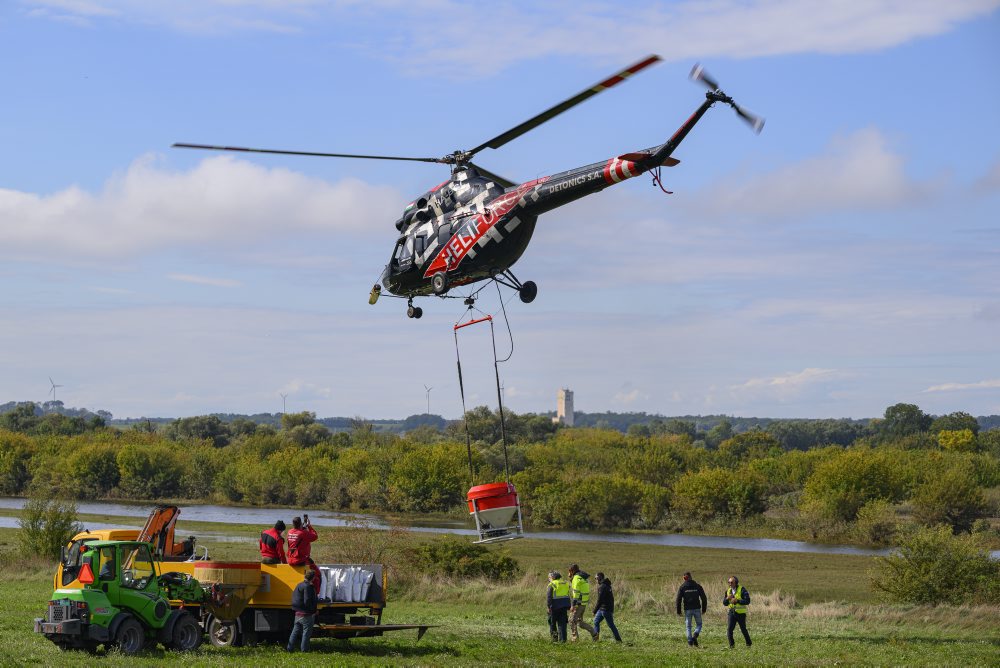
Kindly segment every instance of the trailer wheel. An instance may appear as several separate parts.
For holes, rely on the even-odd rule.
[[[145,648],[145,634],[142,625],[135,618],[128,616],[119,625],[115,635],[114,646],[118,648],[122,653],[130,655],[136,654]]]
[[[198,648],[202,641],[202,630],[193,616],[189,613],[185,612],[178,617],[172,629],[170,642],[165,644],[168,649],[176,651],[191,651]]]
[[[207,631],[210,644],[216,647],[234,647],[242,645],[238,627],[236,621],[223,621],[213,616],[209,622]]]

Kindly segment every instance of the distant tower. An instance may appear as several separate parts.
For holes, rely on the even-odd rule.
[[[557,415],[552,421],[560,423],[568,427],[574,427],[574,413],[573,392],[567,388],[559,390],[557,394]]]

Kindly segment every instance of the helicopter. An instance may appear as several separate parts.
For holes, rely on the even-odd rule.
[[[470,150],[456,150],[441,157],[410,157],[316,152],[183,143],[172,144],[178,148],[304,156],[425,162],[451,165],[451,177],[410,202],[394,225],[399,233],[389,261],[369,296],[369,304],[376,304],[383,288],[393,296],[407,299],[407,317],[420,319],[424,310],[412,303],[415,297],[435,295],[444,298],[451,289],[489,279],[516,291],[522,303],[532,303],[538,292],[534,281],[521,282],[510,270],[528,246],[539,215],[649,171],[662,189],[658,169],[679,164],[671,155],[707,111],[716,103],[728,105],[759,134],[765,121],[737,105],[697,63],[689,77],[707,87],[704,101],[665,143],[522,183],[513,182],[472,162],[472,158],[486,148],[497,149],[560,114],[661,60],[658,55],[651,55]],[[475,295],[465,297],[465,304],[472,305]]]

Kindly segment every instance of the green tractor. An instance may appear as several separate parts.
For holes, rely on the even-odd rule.
[[[57,589],[49,602],[46,617],[35,619],[35,631],[44,635],[63,649],[84,649],[92,652],[101,644],[130,655],[161,642],[169,650],[186,651],[196,649],[202,642],[202,628],[197,617],[182,606],[176,609],[171,607],[171,601],[190,605],[196,610],[213,602],[213,590],[186,574],[168,572],[158,576],[150,544],[136,541],[97,541],[88,544],[80,560],[79,579],[84,587]]]

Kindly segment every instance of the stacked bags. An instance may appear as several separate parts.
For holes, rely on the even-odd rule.
[[[369,588],[375,574],[359,566],[341,567],[320,566],[321,582],[319,600],[326,602],[362,602],[366,600]]]

